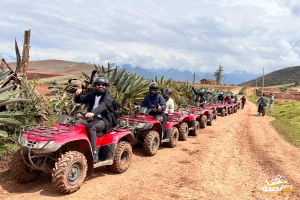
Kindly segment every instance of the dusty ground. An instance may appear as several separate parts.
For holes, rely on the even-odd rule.
[[[132,199],[227,199],[300,199],[300,175],[299,171],[300,155],[300,150],[286,142],[272,127],[270,123],[273,119],[269,116],[263,117],[256,115],[256,106],[248,101],[245,109],[223,118],[219,116],[211,128],[201,129],[197,137],[190,137],[186,142],[179,142],[177,147],[173,149],[161,147],[157,154],[153,157],[144,157],[140,147],[134,148],[134,154],[131,166],[126,173],[116,175],[107,171],[105,167],[97,169],[95,174],[87,179],[78,192],[65,196],[58,194],[51,185],[50,177],[46,175],[42,176],[35,182],[26,185],[18,184],[10,179],[7,172],[0,175],[0,199],[21,199],[25,200],[34,199],[117,199],[127,200]],[[285,196],[262,194],[262,187],[266,185],[266,179],[274,177],[279,174],[286,176],[294,188],[293,194]]]

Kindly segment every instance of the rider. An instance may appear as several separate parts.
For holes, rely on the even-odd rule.
[[[78,124],[79,123],[86,125],[86,127],[91,143],[93,153],[93,157],[94,163],[98,161],[98,152],[99,148],[97,148],[96,143],[96,133],[98,137],[104,136],[102,134],[109,132],[113,127],[113,117],[114,117],[112,113],[113,109],[113,99],[111,95],[107,92],[110,85],[105,77],[97,77],[93,83],[93,91],[85,95],[82,95],[82,89],[78,89],[76,90],[74,99],[76,103],[81,103],[88,104],[87,112],[84,116],[89,120],[79,120]]]
[[[224,99],[224,101],[230,104],[232,101],[231,97],[229,95],[228,93]]]
[[[206,102],[204,95],[204,91],[202,90],[199,91],[201,92],[197,92],[193,86],[192,89],[195,95],[196,95],[195,104],[197,106],[204,108],[205,104],[205,100]]]
[[[205,96],[206,100],[206,103],[209,104],[213,103],[213,101],[212,92],[209,90],[207,90],[206,93],[206,98]]]
[[[264,92],[261,97],[256,101],[259,102],[258,110],[258,114],[259,116],[261,112],[261,108],[267,106],[267,101],[268,103],[267,97],[266,99]]]
[[[166,109],[166,105],[164,97],[160,94],[158,92],[159,87],[157,82],[151,82],[149,86],[149,94],[145,96],[145,97],[141,105],[141,107],[145,107],[148,109],[152,109],[149,114],[153,116],[161,122],[162,126],[162,132],[163,136],[166,134],[164,134],[166,126],[166,125],[168,118],[167,114],[164,113]]]
[[[174,102],[172,98],[170,97],[172,94],[172,90],[169,88],[165,88],[163,91],[163,96],[166,102],[166,108],[165,113],[173,113],[174,111]]]
[[[238,100],[237,95],[233,94],[232,93],[231,98],[232,102],[234,103],[238,102]]]
[[[223,103],[224,101],[224,99],[223,92],[220,92],[217,98],[217,99],[219,103]]]

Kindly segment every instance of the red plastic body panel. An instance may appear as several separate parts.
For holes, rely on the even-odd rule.
[[[90,143],[86,129],[85,125],[68,126],[57,124],[56,124],[51,128],[45,128],[47,127],[33,129],[29,130],[23,132],[23,136],[27,134],[27,139],[31,141],[39,142],[43,142],[51,140],[56,142],[54,143],[62,144],[62,145],[66,143],[78,140],[86,140]],[[101,137],[97,137],[96,144],[97,146],[101,146],[108,145],[113,143],[117,143],[120,139],[126,136],[132,137],[131,131],[124,129],[120,129],[116,131],[113,130]]]

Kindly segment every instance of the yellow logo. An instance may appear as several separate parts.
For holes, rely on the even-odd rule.
[[[281,175],[277,175],[275,178],[271,179],[266,179],[266,185],[262,189],[263,193],[268,194],[291,194],[293,189],[293,187],[292,185],[288,183],[288,181],[286,177]]]

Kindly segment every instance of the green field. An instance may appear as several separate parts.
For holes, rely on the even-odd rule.
[[[266,114],[275,117],[275,119],[272,123],[276,130],[286,138],[286,140],[298,147],[300,147],[300,101],[292,100],[287,100],[275,99],[275,104],[273,104],[273,109],[271,114]],[[258,100],[258,96],[253,95],[248,97],[248,100],[256,104],[256,100]]]

